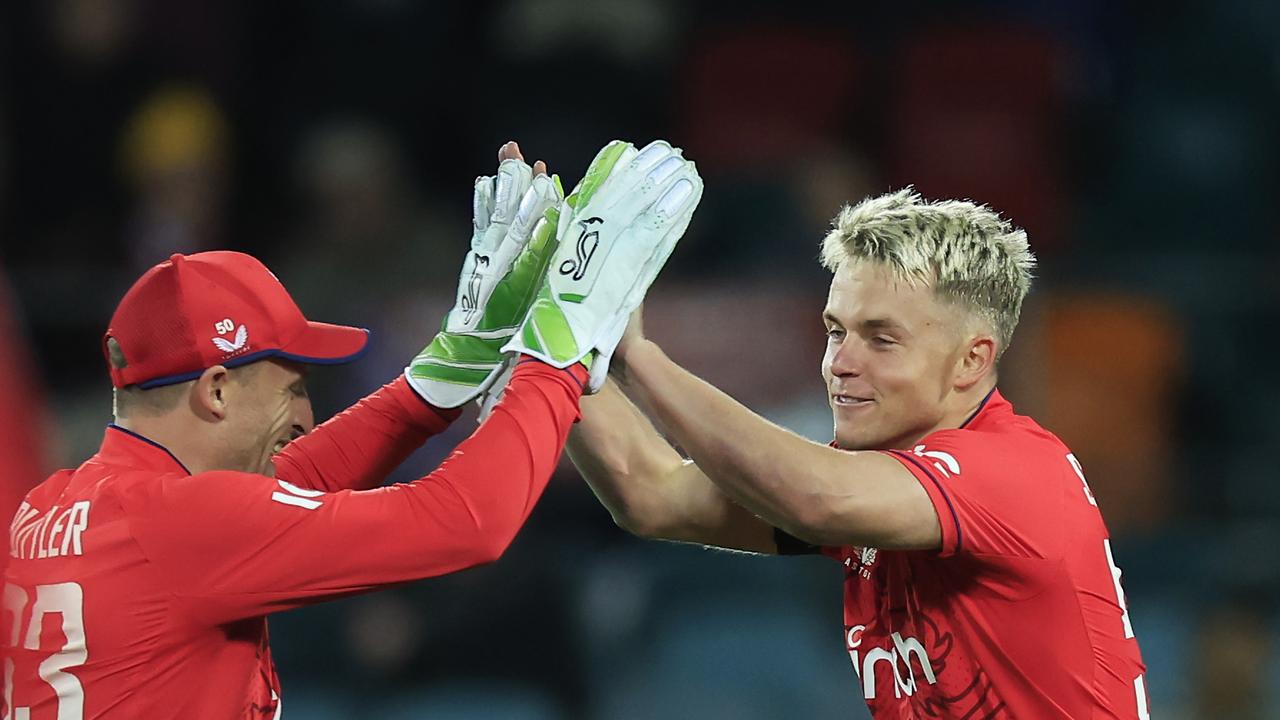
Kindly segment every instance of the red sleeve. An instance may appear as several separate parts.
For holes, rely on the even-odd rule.
[[[966,430],[935,432],[912,451],[893,450],[883,451],[903,464],[923,486],[935,508],[942,532],[942,557],[958,553],[1051,560],[1062,556],[1064,503],[1059,480],[1061,469],[1047,463],[1051,459],[1047,451],[1019,446],[1015,441]]]
[[[555,468],[572,423],[579,418],[578,402],[587,373],[578,365],[568,372],[530,361],[519,366],[491,416],[432,473],[416,481],[371,490],[324,493],[260,475],[220,471],[169,480],[157,491],[123,499],[139,546],[184,605],[191,622],[215,624],[269,613],[401,582],[445,574],[496,559],[504,552],[538,500]]]
[[[460,409],[438,409],[425,402],[401,376],[317,427],[309,434],[292,442],[273,459],[277,477],[299,487],[330,492],[346,489],[367,489],[380,485],[392,471],[429,438],[445,429],[461,413]]]

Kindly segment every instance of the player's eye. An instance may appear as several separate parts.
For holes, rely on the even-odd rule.
[[[844,330],[838,327],[830,327],[826,329],[826,334],[829,340],[835,341],[843,338],[845,334]]]
[[[871,341],[874,346],[885,347],[897,344],[895,340],[887,336],[881,335],[873,336]]]

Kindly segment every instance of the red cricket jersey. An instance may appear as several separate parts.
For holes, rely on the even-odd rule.
[[[959,429],[934,432],[911,451],[887,450],[919,480],[934,504],[942,530],[942,551],[882,551],[872,548],[826,548],[822,551],[845,564],[845,643],[869,709],[876,719],[937,718],[1047,720],[1051,718],[1148,718],[1143,663],[1126,608],[1105,525],[1078,462],[1062,442],[1029,418],[1015,414],[1011,405],[994,390],[975,415]]]
[[[29,709],[29,720],[120,718],[261,719],[281,717],[281,692],[268,647],[266,614],[411,580],[440,575],[496,559],[521,526],[548,482],[577,411],[585,371],[572,374],[532,362],[521,364],[493,415],[434,472],[414,482],[372,489],[390,469],[458,414],[429,408],[400,378],[292,444],[276,460],[277,477],[226,471],[191,474],[164,448],[118,427],[108,428],[100,451],[77,469],[60,471],[28,494],[11,526],[12,551],[3,592],[5,660],[4,718]]]

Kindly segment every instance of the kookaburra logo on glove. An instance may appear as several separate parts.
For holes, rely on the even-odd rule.
[[[572,279],[576,281],[582,280],[597,247],[599,230],[595,228],[588,233],[588,227],[593,224],[603,223],[603,218],[597,217],[592,217],[581,221],[582,231],[576,245],[576,258],[567,259],[563,261],[559,269],[561,275],[572,275]]]

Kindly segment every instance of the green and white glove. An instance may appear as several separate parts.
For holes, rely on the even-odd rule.
[[[404,370],[407,381],[424,399],[438,408],[454,408],[481,397],[503,372],[506,355],[503,348],[523,321],[542,283],[555,246],[555,231],[563,192],[558,177],[533,176],[531,167],[517,158],[501,161],[496,177],[482,176],[476,179],[473,201],[473,237],[460,276],[456,302],[446,317],[441,330]]]
[[[590,367],[589,393],[598,391],[605,381],[610,360],[632,311],[636,309],[687,227],[702,194],[703,184],[693,163],[684,159],[680,150],[663,141],[655,141],[638,152],[631,143],[615,141],[601,149],[580,182],[561,207],[557,231],[559,244],[547,272],[547,277],[521,328],[502,349],[535,357],[561,369],[582,361]]]

